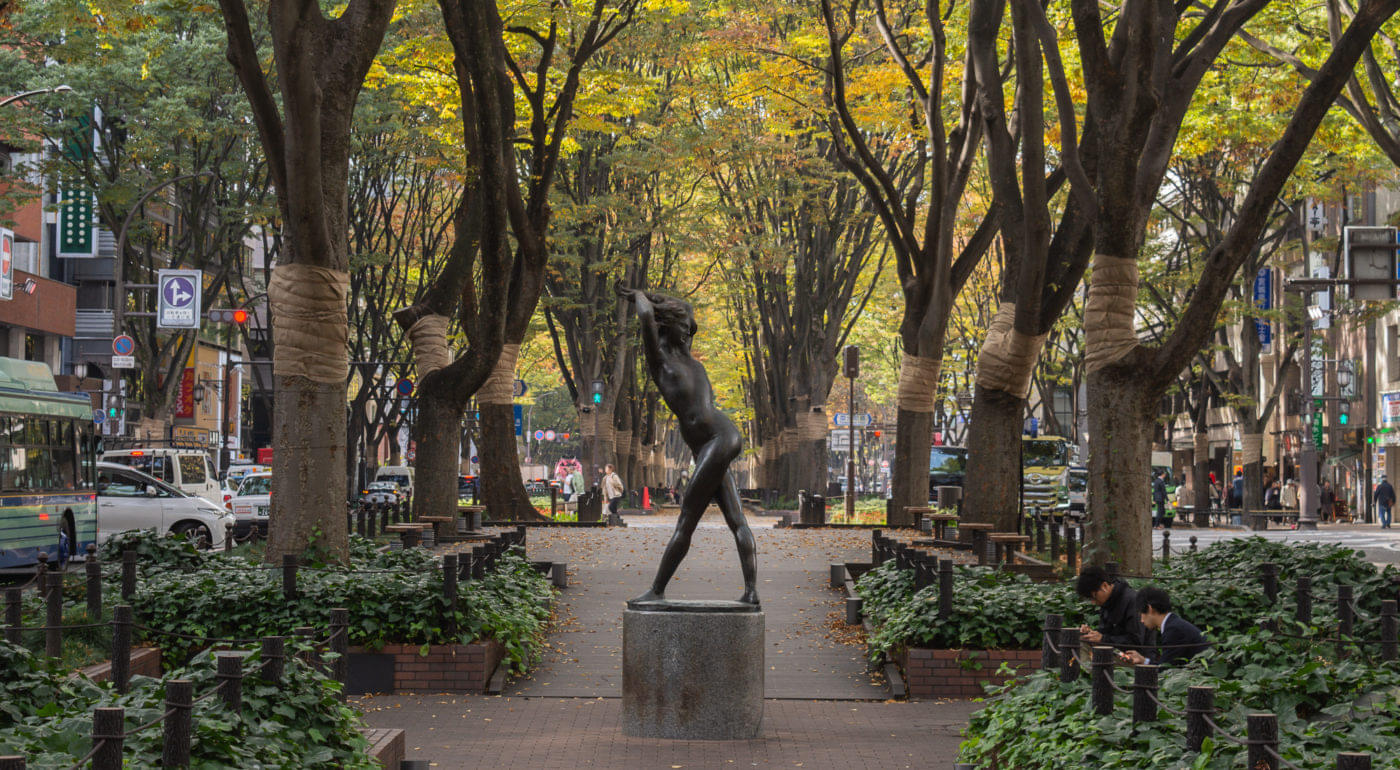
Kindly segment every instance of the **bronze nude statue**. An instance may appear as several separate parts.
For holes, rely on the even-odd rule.
[[[642,330],[649,372],[667,405],[677,417],[682,437],[693,453],[696,468],[682,496],[681,511],[675,531],[667,545],[651,589],[628,604],[663,603],[665,588],[689,550],[692,534],[710,503],[717,503],[737,543],[745,589],[739,603],[757,606],[755,541],[743,514],[736,484],[727,469],[743,448],[740,432],[730,419],[715,406],[712,388],[703,365],[690,355],[691,343],[697,329],[690,304],[676,298],[619,287],[617,293],[634,302]]]

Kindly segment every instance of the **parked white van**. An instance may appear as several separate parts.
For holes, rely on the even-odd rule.
[[[188,494],[201,497],[210,502],[221,504],[221,487],[209,457],[204,451],[192,448],[168,447],[148,447],[144,448],[127,448],[104,451],[101,460],[131,467],[166,483]]]
[[[412,495],[414,484],[414,469],[409,466],[381,466],[376,472],[374,481],[391,481],[396,483],[404,494]]]

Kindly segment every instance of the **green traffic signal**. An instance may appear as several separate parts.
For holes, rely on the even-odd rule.
[[[598,392],[594,392],[592,395],[594,404],[601,404],[602,400],[602,393]]]
[[[1339,425],[1344,426],[1348,425],[1349,421],[1349,416],[1347,412],[1340,412],[1338,417],[1339,419]]]
[[[108,408],[107,413],[108,418],[116,418],[118,415],[118,408],[114,406]]]

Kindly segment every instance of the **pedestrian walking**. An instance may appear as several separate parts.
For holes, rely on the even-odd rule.
[[[609,463],[605,467],[605,474],[602,481],[602,490],[604,499],[608,501],[609,512],[617,515],[620,505],[624,492],[624,486],[622,481],[615,471],[615,466]]]
[[[1233,508],[1243,508],[1244,479],[1241,469],[1237,469],[1231,484],[1231,499],[1230,506]]]
[[[1281,490],[1280,501],[1282,509],[1296,511],[1299,504],[1298,497],[1297,482],[1290,478]]]
[[[1382,476],[1380,481],[1373,493],[1373,502],[1377,507],[1382,529],[1391,529],[1391,511],[1396,498],[1395,491],[1388,481],[1386,476]]]
[[[1165,474],[1161,472],[1153,472],[1152,488],[1153,500],[1155,507],[1155,513],[1153,521],[1154,528],[1162,528],[1165,517],[1165,505],[1167,497],[1166,487],[1164,477]]]
[[[1331,521],[1335,513],[1336,496],[1334,491],[1328,481],[1324,480],[1321,484],[1319,495],[1320,505],[1321,510],[1320,514],[1322,521]]]

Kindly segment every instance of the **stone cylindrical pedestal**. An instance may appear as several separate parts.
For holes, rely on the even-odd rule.
[[[631,605],[624,613],[623,646],[623,732],[632,737],[683,739],[740,740],[757,738],[762,728],[764,678],[764,614],[756,607],[735,602],[666,602]]]

